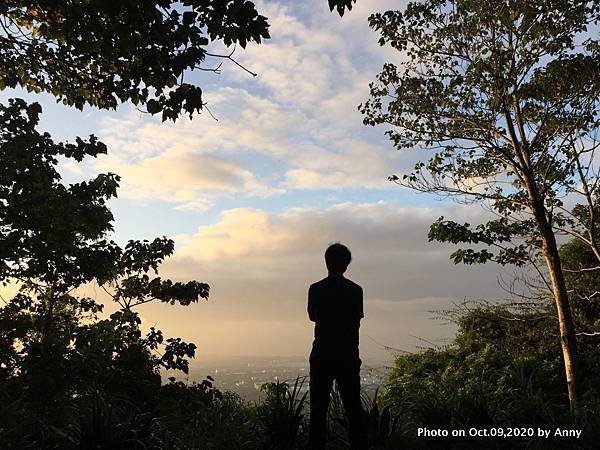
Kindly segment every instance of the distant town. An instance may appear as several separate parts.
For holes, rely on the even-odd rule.
[[[307,392],[309,381],[309,370],[307,358],[299,357],[269,357],[247,356],[202,356],[197,360],[191,361],[189,375],[183,379],[180,374],[172,374],[182,381],[195,382],[200,382],[210,375],[214,380],[215,386],[224,391],[232,391],[237,393],[246,400],[251,402],[263,400],[265,395],[261,390],[261,386],[265,383],[279,380],[293,384],[296,378],[305,379],[302,390]],[[371,394],[384,385],[386,375],[390,369],[383,363],[364,361],[361,371],[361,384],[365,393]],[[167,376],[171,376],[170,372]]]

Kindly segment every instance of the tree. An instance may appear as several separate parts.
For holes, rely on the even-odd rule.
[[[110,362],[128,348],[146,355],[149,371],[154,372],[160,367],[187,371],[188,363],[185,358],[194,356],[195,346],[174,338],[164,339],[160,331],[152,329],[146,338],[141,337],[139,317],[133,308],[149,301],[186,305],[208,298],[209,285],[197,281],[175,282],[150,275],[174,249],[173,240],[160,237],[152,241],[130,241],[123,249],[108,238],[113,218],[105,203],[108,199],[115,196],[119,178],[113,174],[100,174],[95,179],[65,186],[56,168],[59,156],[79,161],[85,156],[95,156],[106,151],[106,147],[92,136],[87,142],[77,138],[76,144],[55,143],[47,133],[39,133],[36,129],[41,109],[38,104],[27,105],[23,100],[10,100],[8,106],[0,105],[0,164],[4,169],[0,177],[0,281],[5,285],[10,281],[19,283],[19,293],[0,309],[0,380],[15,377],[32,377],[31,387],[36,386],[51,396],[57,389],[43,389],[43,380],[58,380],[70,377],[46,377],[47,372],[58,364],[70,363],[86,354],[82,366],[102,359],[100,366],[110,367]],[[121,307],[108,321],[95,322],[95,316],[103,308],[92,299],[78,297],[73,291],[94,280],[111,294]],[[159,360],[152,360],[149,351],[158,349],[162,343],[165,349]],[[103,353],[108,360],[102,360]]]
[[[600,257],[593,204],[599,193],[598,168],[593,159],[598,146],[600,75],[600,43],[588,27],[598,23],[600,2],[584,0],[565,2],[561,0],[521,1],[430,0],[409,3],[404,11],[390,11],[370,16],[370,25],[381,32],[380,45],[389,44],[404,55],[400,64],[386,64],[371,87],[371,98],[360,107],[367,125],[389,124],[392,128],[386,132],[397,149],[419,147],[430,156],[427,162],[419,162],[410,174],[389,177],[393,181],[417,190],[453,196],[461,200],[485,204],[497,217],[481,225],[461,224],[441,218],[431,226],[429,240],[474,244],[453,253],[453,261],[471,264],[495,261],[501,264],[533,264],[556,302],[570,405],[574,414],[578,412],[576,335],[556,235],[568,234],[590,248],[599,262]],[[585,215],[578,214],[572,206],[579,201],[585,205]]]
[[[171,0],[102,2],[93,0],[59,2],[47,1],[10,0],[0,5],[0,89],[19,86],[34,92],[49,92],[65,104],[82,109],[86,104],[105,109],[114,109],[121,102],[130,101],[136,105],[145,106],[150,114],[162,113],[162,119],[176,119],[183,111],[190,115],[201,110],[205,104],[200,86],[185,81],[185,76],[194,69],[218,72],[218,67],[206,66],[206,59],[211,57],[231,59],[232,54],[221,55],[212,53],[205,47],[214,42],[221,42],[228,47],[237,44],[244,48],[249,41],[259,42],[269,37],[267,19],[257,12],[252,2],[245,0],[218,1],[210,0],[188,0],[177,2]]]
[[[180,114],[200,112],[206,104],[201,87],[186,80],[194,70],[218,73],[221,66],[216,60],[229,60],[240,66],[233,58],[236,44],[244,49],[249,41],[260,43],[269,37],[267,18],[259,14],[251,0],[208,0],[100,1],[92,0],[56,2],[52,1],[9,0],[0,4],[0,89],[20,86],[34,92],[49,92],[65,104],[82,109],[86,104],[104,109],[115,109],[119,103],[130,101],[136,105],[144,106],[150,114],[162,113],[162,120],[175,120]],[[330,9],[343,15],[346,8],[351,9],[355,0],[328,0]],[[208,47],[217,41],[234,50],[221,54],[211,52]]]

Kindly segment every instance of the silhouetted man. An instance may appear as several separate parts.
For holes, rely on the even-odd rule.
[[[325,449],[326,435],[326,420],[333,380],[336,380],[349,423],[349,436],[351,449],[366,449],[366,443],[360,394],[359,326],[363,313],[363,292],[361,287],[343,276],[351,260],[351,254],[348,248],[337,242],[326,249],[325,256],[328,276],[310,286],[308,294],[308,313],[310,320],[315,322],[314,340],[310,357],[310,407],[309,448],[315,450]]]

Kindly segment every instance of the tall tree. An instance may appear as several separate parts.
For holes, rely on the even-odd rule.
[[[360,107],[367,125],[389,124],[391,128],[386,132],[397,149],[421,148],[430,158],[417,164],[414,171],[401,177],[394,175],[391,180],[420,191],[433,192],[487,205],[496,217],[486,223],[473,226],[440,219],[431,226],[429,237],[434,240],[475,245],[452,253],[453,261],[471,264],[493,260],[501,264],[533,264],[556,302],[569,399],[573,413],[578,413],[576,336],[557,241],[557,234],[569,234],[590,248],[600,263],[600,248],[596,239],[593,200],[599,193],[598,168],[593,158],[598,146],[600,75],[600,43],[592,29],[598,24],[599,0],[505,0],[427,0],[409,3],[404,11],[390,11],[370,16],[370,25],[381,32],[380,45],[388,44],[403,54],[399,64],[386,63],[371,88],[371,98]],[[578,196],[587,207],[583,216],[572,208]]]

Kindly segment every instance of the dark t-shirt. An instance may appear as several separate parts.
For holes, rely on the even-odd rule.
[[[313,349],[325,352],[349,352],[358,354],[360,320],[364,317],[363,308],[363,292],[361,286],[343,277],[327,277],[311,285],[308,292],[308,313],[310,320],[315,322]]]

